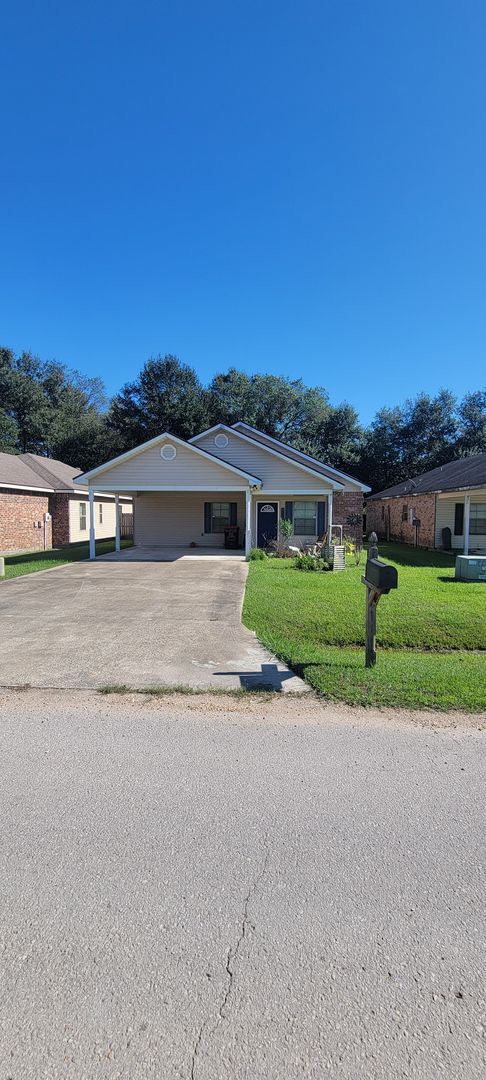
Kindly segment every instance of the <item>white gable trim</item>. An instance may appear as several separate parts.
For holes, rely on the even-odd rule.
[[[114,458],[102,465],[73,478],[73,482],[79,485],[89,483],[94,478],[117,465],[130,459],[157,445],[167,439],[200,455],[210,462],[238,475],[243,477],[252,485],[260,487],[262,483],[261,479],[249,474],[237,467],[231,465],[218,457],[193,445],[192,441],[186,441],[168,432],[164,433]],[[174,485],[175,490],[178,485]]]
[[[352,482],[363,492],[368,492],[372,490],[370,486],[363,484],[353,477],[338,470],[324,462],[321,462],[302,451],[288,445],[264,432],[260,432],[256,429],[242,421],[237,421],[230,430],[237,431],[242,427],[249,431],[257,432],[277,445],[287,448],[298,454],[310,462],[314,461],[315,463],[320,464],[331,473],[337,476]],[[257,440],[253,440],[260,445],[264,445]]]
[[[311,475],[330,485],[332,489],[337,491],[344,490],[344,484],[320,473],[303,463],[294,460],[279,451],[267,446],[255,439],[248,436],[234,427],[230,427],[224,424],[218,424],[209,429],[200,433],[189,440],[192,444],[200,439],[217,430],[221,430],[237,436],[246,442],[286,462],[286,463]]]

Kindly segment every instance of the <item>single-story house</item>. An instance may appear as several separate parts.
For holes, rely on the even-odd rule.
[[[459,459],[369,496],[366,506],[366,525],[368,533],[374,530],[379,537],[430,549],[450,549],[469,554],[486,553],[486,453]]]
[[[276,537],[280,518],[290,519],[293,524],[293,542],[298,545],[315,540],[336,525],[345,526],[349,514],[362,513],[364,494],[370,488],[346,474],[242,422],[230,426],[217,424],[186,441],[166,432],[76,478],[76,483],[88,486],[90,502],[94,501],[95,486],[114,493],[117,500],[128,493],[134,500],[134,545],[174,547],[198,546],[223,547],[225,540],[225,529],[234,525],[238,530],[239,541],[247,556],[252,546],[263,546]],[[95,552],[95,529],[91,533],[91,558]]]
[[[73,477],[80,473],[78,469],[56,460],[29,453],[19,454],[0,453],[0,553],[51,548],[87,539],[90,527],[90,508],[87,488],[74,484]],[[96,491],[93,502],[97,538],[114,537],[116,532],[115,511],[115,499],[113,494]],[[132,514],[132,499],[125,495],[120,502],[120,513]],[[125,528],[121,525],[121,532],[128,532],[129,517]]]

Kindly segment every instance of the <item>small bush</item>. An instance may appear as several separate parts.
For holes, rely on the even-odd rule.
[[[296,569],[308,572],[325,571],[332,570],[332,563],[327,559],[312,556],[308,554],[304,554],[295,558],[293,565]]]
[[[254,547],[250,549],[249,559],[253,561],[264,560],[268,557],[267,556],[266,552],[262,549],[258,547]]]

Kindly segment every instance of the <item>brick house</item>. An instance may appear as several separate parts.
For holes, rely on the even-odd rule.
[[[366,532],[375,531],[380,539],[387,539],[429,549],[453,550],[473,554],[486,552],[486,453],[476,456],[458,459],[370,496],[366,504]]]
[[[32,551],[45,549],[88,539],[89,534],[90,512],[87,490],[74,485],[73,478],[80,470],[58,461],[32,454],[19,455],[0,453],[0,552]],[[96,492],[94,496],[95,529],[97,538],[108,538],[115,535],[115,497],[110,493]],[[127,496],[120,500],[120,512],[132,514],[132,500]]]

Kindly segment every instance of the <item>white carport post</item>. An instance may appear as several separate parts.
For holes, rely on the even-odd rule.
[[[464,553],[466,556],[469,552],[470,522],[470,495],[466,493],[464,503]]]
[[[95,524],[94,501],[94,491],[90,486],[89,491],[89,556],[90,560],[94,560],[95,556]]]
[[[115,551],[118,552],[120,551],[120,517],[119,500],[119,496],[117,492],[115,495]]]
[[[327,526],[328,538],[328,544],[331,544],[331,532],[333,520],[333,493],[331,490],[328,495],[328,522]]]
[[[245,558],[249,558],[250,551],[252,544],[251,517],[252,500],[251,499],[251,490],[249,486],[246,492],[246,507],[245,530]]]

